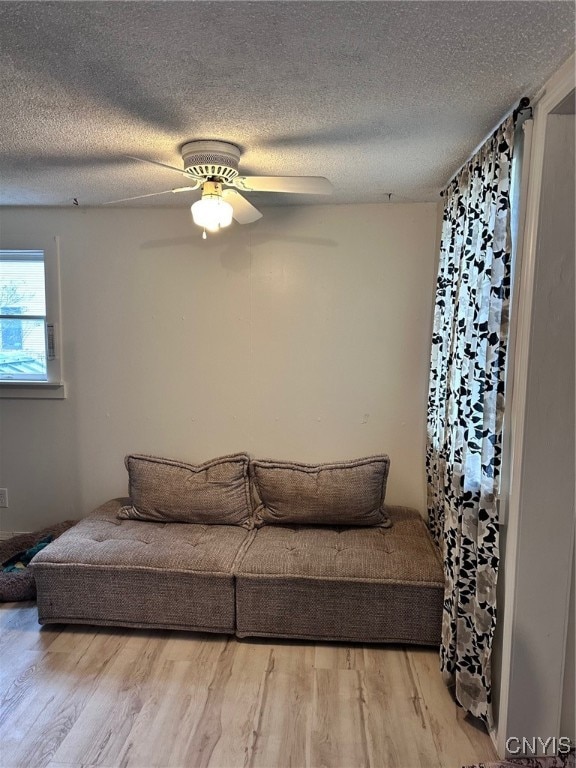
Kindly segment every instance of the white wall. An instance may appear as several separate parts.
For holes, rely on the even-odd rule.
[[[36,238],[60,236],[64,375],[68,388],[67,400],[0,400],[0,485],[9,489],[10,508],[2,511],[1,530],[31,530],[64,517],[80,517],[108,498],[125,493],[127,481],[122,459],[127,452],[144,452],[199,462],[223,453],[245,450],[254,456],[317,462],[388,452],[392,458],[387,500],[425,509],[424,448],[430,328],[435,276],[437,205],[431,204],[268,208],[257,224],[233,228],[203,242],[186,209],[4,209],[0,215],[0,245],[26,248]]]

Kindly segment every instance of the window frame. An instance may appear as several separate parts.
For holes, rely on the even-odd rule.
[[[66,388],[63,378],[63,370],[61,326],[60,263],[60,245],[58,236],[37,242],[26,242],[24,248],[22,243],[5,242],[3,237],[0,246],[1,251],[41,251],[44,255],[46,314],[45,318],[46,328],[51,326],[53,330],[53,343],[54,355],[46,355],[46,372],[47,376],[45,380],[23,379],[0,379],[0,399],[18,399],[22,398],[39,399],[64,399],[66,395]]]

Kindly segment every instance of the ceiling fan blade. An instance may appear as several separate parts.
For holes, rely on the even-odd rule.
[[[177,188],[173,188],[171,191],[174,193],[184,192],[197,190],[202,184],[204,180],[196,179],[194,185],[190,186],[186,186]]]
[[[101,204],[104,205],[109,205],[117,203],[130,201],[140,199],[171,193],[176,193],[196,190],[200,186],[200,182],[194,186],[182,187],[168,190],[125,198],[108,201]]]
[[[157,165],[177,172],[183,175],[188,176],[190,175],[181,168],[180,169],[160,162],[128,155],[125,157],[139,161],[144,163]]]
[[[307,176],[237,176],[231,181],[235,186],[243,191],[252,192],[275,192],[309,194],[331,194],[334,190],[329,180],[323,177]]]
[[[255,208],[250,202],[234,189],[227,189],[223,191],[222,197],[232,206],[233,212],[233,218],[240,224],[245,224],[253,222],[262,217],[262,213]]]

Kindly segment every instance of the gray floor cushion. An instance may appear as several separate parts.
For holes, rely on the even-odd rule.
[[[438,554],[421,517],[416,511],[401,507],[388,507],[393,524],[391,528],[332,528],[308,526],[266,526],[260,529],[236,569],[237,631],[238,636],[271,636],[350,641],[416,643],[438,645],[440,640],[443,593],[443,573]]]
[[[145,627],[162,627],[233,633],[235,626],[235,618],[233,566],[249,533],[240,526],[148,522],[118,519],[118,512],[129,500],[125,498],[107,502],[35,557],[31,565],[37,583],[39,619],[41,623],[68,622]]]

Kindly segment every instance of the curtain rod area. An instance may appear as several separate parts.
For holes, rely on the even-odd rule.
[[[482,140],[475,148],[457,170],[450,178],[440,193],[440,196],[443,197],[447,189],[454,179],[465,165],[470,161],[488,139],[511,114],[516,124],[522,113],[528,110],[530,111],[529,119],[532,115],[532,110],[529,97],[523,96],[519,101],[517,106],[509,110],[500,120],[497,124]]]

